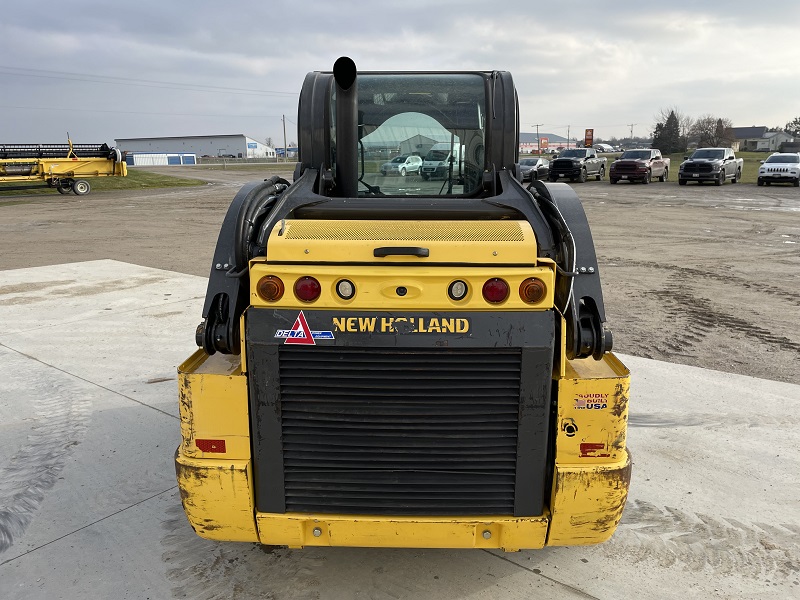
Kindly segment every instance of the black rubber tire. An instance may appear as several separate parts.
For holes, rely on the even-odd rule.
[[[610,184],[617,184],[619,180],[616,178],[609,178]]]
[[[766,186],[770,186],[771,184],[771,182],[767,181],[764,182]]]
[[[757,186],[762,186],[764,185],[764,181],[762,179],[758,179],[757,182]]]
[[[795,179],[793,183],[793,186],[796,187],[800,187],[800,179]]]
[[[685,179],[681,179],[679,178],[678,182],[680,186],[686,185],[687,181]]]
[[[72,190],[71,186],[67,187],[64,187],[60,185],[57,189],[60,194],[68,194],[72,192]]]
[[[401,177],[405,177],[406,175],[406,170],[405,168],[401,168],[399,173]]]
[[[642,180],[642,184],[649,184],[651,180],[651,172],[648,170]]]
[[[426,181],[429,179],[429,176],[425,174],[421,174],[422,179]]]
[[[550,176],[549,179],[550,182],[556,182],[558,178],[553,176]]]
[[[664,182],[667,181],[669,172],[668,169],[669,168],[665,168],[663,173],[660,177],[659,175],[659,180],[660,182]]]
[[[603,166],[601,166],[600,170],[596,177],[596,181],[600,181],[604,178],[605,174],[605,167]]]
[[[738,182],[741,177],[741,172],[737,169],[736,173],[735,173],[731,183],[734,184],[738,183]]]
[[[726,178],[724,170],[721,170],[719,176],[715,179],[714,183],[716,186],[720,186],[724,183]]]
[[[581,169],[581,170],[577,179],[578,182],[582,183],[586,182],[587,178],[587,174],[585,169]]]

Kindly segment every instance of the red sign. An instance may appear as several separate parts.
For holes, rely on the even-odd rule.
[[[586,129],[585,132],[585,136],[584,145],[587,149],[588,148],[592,147],[593,143],[593,129]]]
[[[543,138],[539,138],[539,150],[545,150],[548,148],[549,142],[549,138],[545,137],[541,137]]]

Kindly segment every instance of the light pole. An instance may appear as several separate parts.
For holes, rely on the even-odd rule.
[[[535,124],[536,129],[537,143],[537,152],[540,156],[541,154],[541,149],[539,133],[539,127],[543,125],[544,124]]]

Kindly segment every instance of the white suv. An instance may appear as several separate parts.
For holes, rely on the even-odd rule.
[[[786,182],[791,183],[796,187],[800,187],[800,153],[774,153],[765,161],[761,161],[762,163],[759,169],[757,183],[758,186],[769,185],[773,182]]]

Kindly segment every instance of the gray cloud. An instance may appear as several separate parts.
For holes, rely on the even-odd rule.
[[[520,98],[521,130],[532,131],[531,124],[544,123],[543,130],[581,135],[583,128],[594,127],[596,137],[626,136],[631,122],[639,135],[650,131],[659,108],[673,105],[693,116],[710,113],[730,118],[737,125],[780,125],[798,115],[794,24],[800,21],[800,4],[782,5],[780,22],[766,23],[762,7],[737,0],[725,3],[672,2],[666,10],[657,3],[526,2],[418,1],[399,3],[355,2],[176,2],[141,0],[134,3],[64,2],[40,1],[32,8],[6,10],[0,25],[0,109],[3,113],[2,142],[61,142],[69,130],[76,142],[111,142],[116,137],[242,133],[258,138],[282,139],[281,115],[286,115],[289,141],[294,141],[298,91],[308,70],[328,70],[339,55],[351,55],[361,70],[509,70],[514,75]]]

